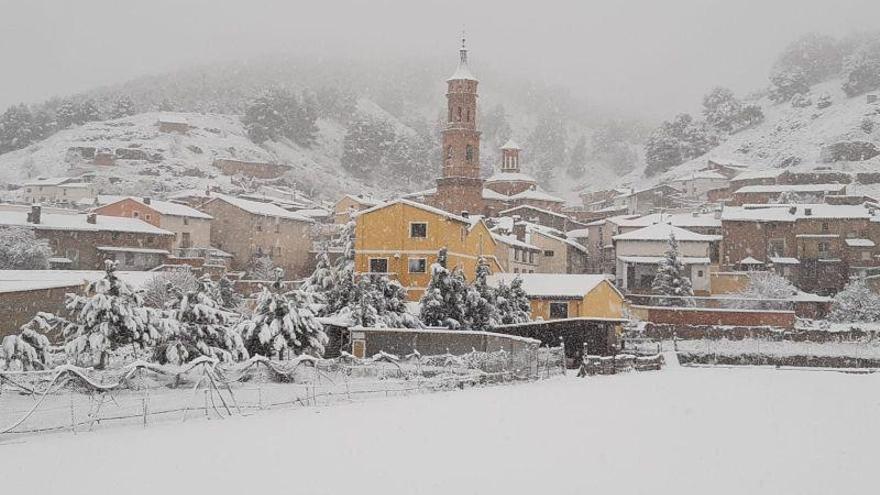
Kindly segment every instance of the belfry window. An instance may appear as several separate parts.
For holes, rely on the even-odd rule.
[[[471,162],[473,161],[473,149],[472,145],[468,144],[466,147],[466,161],[470,163]]]
[[[453,149],[451,145],[449,145],[448,147],[447,145],[446,160],[448,161],[452,160],[453,156]]]
[[[458,119],[456,119],[460,122],[462,119],[462,108],[460,107],[458,107]]]

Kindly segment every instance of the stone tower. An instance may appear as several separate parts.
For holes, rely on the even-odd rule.
[[[458,214],[464,211],[475,214],[482,214],[485,208],[483,197],[483,181],[480,177],[480,133],[477,129],[477,88],[478,82],[468,67],[467,50],[463,37],[459,64],[455,72],[447,81],[447,124],[442,133],[442,177],[437,179],[437,191],[433,201],[434,205],[447,211]]]

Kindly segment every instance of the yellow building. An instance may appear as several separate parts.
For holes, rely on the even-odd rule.
[[[349,222],[352,215],[369,208],[379,205],[381,201],[371,198],[347,194],[335,203],[333,214],[335,224],[345,224]]]
[[[549,320],[567,318],[624,318],[624,295],[603,274],[555,274],[533,273],[519,274],[505,273],[490,276],[489,284],[497,287],[500,282],[508,284],[518,275],[522,280],[522,287],[530,300],[533,319]]]
[[[436,261],[438,252],[442,247],[447,249],[447,268],[452,269],[460,266],[468,280],[473,280],[479,256],[483,256],[493,273],[503,271],[496,258],[496,241],[482,219],[474,217],[469,218],[452,214],[436,208],[404,199],[398,199],[360,212],[356,217],[355,246],[355,270],[359,273],[384,273],[399,281],[408,291],[409,300],[419,300],[430,280],[430,265]]]

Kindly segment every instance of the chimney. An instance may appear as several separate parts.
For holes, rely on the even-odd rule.
[[[87,214],[86,219],[87,223],[92,224],[96,224],[97,218],[97,214],[95,213],[91,213]]]
[[[151,197],[144,197],[143,200],[142,200],[145,205],[150,205],[151,203]]]
[[[32,205],[31,210],[27,216],[27,222],[34,224],[41,224],[41,205]]]

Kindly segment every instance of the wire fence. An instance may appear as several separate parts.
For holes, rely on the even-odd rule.
[[[317,359],[304,355],[288,361],[272,361],[259,356],[242,363],[228,364],[201,357],[183,366],[160,365],[139,361],[114,369],[100,371],[63,364],[51,370],[20,372],[0,371],[0,442],[20,436],[66,431],[81,433],[112,425],[149,425],[165,422],[183,422],[201,419],[220,419],[238,415],[248,415],[271,409],[331,405],[336,403],[457,389],[493,384],[540,380],[565,373],[564,347],[531,347],[514,353],[503,351],[425,356],[415,353],[402,357],[381,353],[367,359],[359,359],[347,353],[335,359]]]

